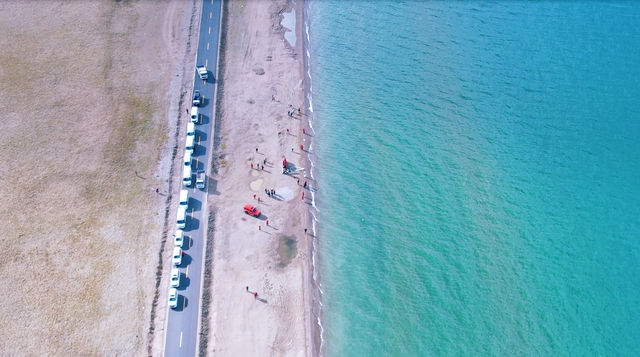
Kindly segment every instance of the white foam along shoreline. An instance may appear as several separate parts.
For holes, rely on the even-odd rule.
[[[312,298],[312,304],[310,313],[316,318],[316,329],[312,333],[314,341],[309,341],[315,345],[314,349],[317,355],[321,355],[324,342],[324,330],[321,317],[322,309],[322,297],[323,293],[318,278],[319,278],[317,262],[318,262],[318,238],[317,225],[318,221],[317,216],[318,210],[316,204],[316,189],[310,187],[311,205],[309,209],[308,223],[309,221],[313,235],[311,253],[311,286],[309,287]],[[309,17],[309,1],[303,1],[298,8],[300,19],[300,29],[303,33],[302,40],[302,49],[304,53],[302,57],[303,65],[303,71],[305,107],[307,110],[307,124],[313,137],[315,138],[315,131],[313,127],[314,118],[312,96],[312,84],[310,64],[310,56]],[[314,149],[314,144],[310,136],[304,138],[306,146],[309,148],[306,156],[306,169],[303,176],[309,177],[311,182],[315,182],[315,174],[314,176],[315,165],[312,156]],[[295,22],[291,25],[294,30],[293,44],[288,38],[287,40],[292,46],[296,41],[295,32]],[[291,12],[294,22],[296,19],[295,12],[296,4],[295,0],[292,0],[294,10]],[[288,14],[284,14],[286,19]],[[285,37],[289,32],[285,32]]]

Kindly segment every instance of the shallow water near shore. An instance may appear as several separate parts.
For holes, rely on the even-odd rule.
[[[315,135],[313,156],[318,187],[319,276],[322,290],[323,353],[328,356],[531,355],[640,355],[640,187],[640,66],[640,3],[498,2],[484,6],[462,2],[387,2],[311,1],[310,6],[310,48]]]

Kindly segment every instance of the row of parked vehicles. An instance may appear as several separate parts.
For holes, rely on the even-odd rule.
[[[195,127],[200,121],[199,106],[203,103],[203,99],[198,90],[195,90],[192,100],[192,107],[190,111],[190,120],[187,125],[187,131],[183,164],[183,172],[182,183],[183,187],[180,192],[179,203],[176,220],[176,232],[174,236],[174,245],[172,255],[172,266],[170,278],[170,287],[168,299],[169,308],[176,309],[178,305],[178,297],[177,288],[179,288],[181,280],[179,268],[182,264],[183,257],[184,253],[182,249],[185,241],[184,230],[186,226],[187,212],[189,204],[189,195],[188,188],[193,186],[192,157],[195,151],[196,139]],[[199,169],[195,171],[195,184],[197,189],[204,189],[206,176],[204,169]],[[200,76],[202,79],[201,71],[200,67],[197,68]],[[206,74],[206,67],[203,72]]]

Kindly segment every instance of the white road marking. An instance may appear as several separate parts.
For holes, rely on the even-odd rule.
[[[185,277],[188,278],[189,266],[187,266],[185,273]]]
[[[212,16],[212,12],[210,12],[209,16],[210,15],[209,17],[211,20]]]
[[[180,335],[179,347],[181,348],[182,344],[182,341],[183,333],[181,330]]]
[[[208,60],[209,59],[205,60],[205,67],[208,66]]]
[[[207,43],[207,50],[209,50],[210,44],[211,43]]]
[[[208,34],[210,34],[211,30],[210,26],[208,29]]]

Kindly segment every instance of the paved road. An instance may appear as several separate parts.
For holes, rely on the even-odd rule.
[[[195,356],[198,350],[196,345],[201,292],[204,246],[206,234],[205,227],[208,215],[206,198],[208,186],[203,190],[196,189],[194,184],[189,190],[189,200],[188,217],[185,229],[184,256],[180,267],[181,277],[179,290],[178,309],[169,309],[166,331],[165,348],[165,356]],[[200,107],[200,121],[196,128],[196,145],[192,163],[193,170],[203,169],[208,173],[211,160],[214,122],[214,101],[215,79],[218,57],[221,0],[203,0],[202,17],[200,27],[196,64],[200,65],[205,64],[209,72],[209,79],[205,81],[199,79],[194,67],[194,90],[199,90],[204,98],[204,103]],[[185,132],[188,118],[183,114],[184,122],[181,129]],[[174,196],[179,196],[177,191]],[[188,98],[190,104],[191,97]]]

